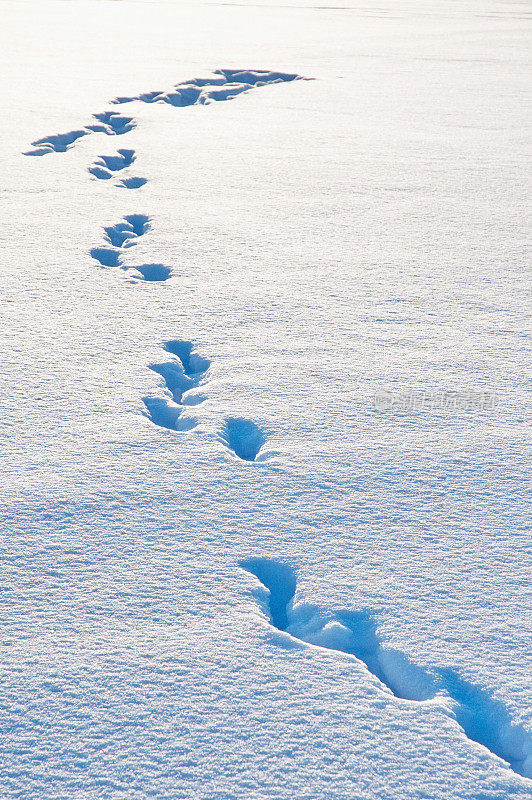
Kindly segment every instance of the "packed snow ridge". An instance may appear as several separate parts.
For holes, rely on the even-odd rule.
[[[268,558],[252,558],[241,562],[240,566],[257,577],[270,594],[260,598],[263,609],[269,614],[271,625],[303,642],[352,655],[359,659],[391,694],[406,701],[420,702],[434,699],[437,695],[450,703],[450,708],[456,720],[469,739],[480,744],[507,762],[512,770],[525,777],[532,778],[532,737],[523,727],[514,723],[503,704],[490,696],[488,692],[461,678],[452,668],[426,669],[416,665],[402,652],[383,646],[378,636],[376,620],[371,612],[346,610],[329,612],[309,603],[294,603],[297,580],[295,572],[286,564]]]
[[[238,70],[218,69],[209,77],[193,79],[177,85],[170,91],[153,91],[129,97],[116,97],[111,103],[122,104],[138,101],[147,103],[162,102],[178,107],[197,105],[205,105],[218,101],[229,100],[254,88],[305,79],[299,75],[272,71],[256,70]],[[55,152],[65,152],[80,138],[94,132],[103,133],[107,135],[123,135],[137,126],[133,118],[123,116],[116,112],[106,111],[92,116],[97,121],[80,129],[61,134],[53,134],[31,142],[36,149],[23,153],[29,156],[41,156]],[[114,169],[104,164],[95,164],[100,169],[92,173],[99,178],[107,178],[104,170]],[[136,178],[136,182],[143,179]],[[134,184],[131,188],[137,188]]]

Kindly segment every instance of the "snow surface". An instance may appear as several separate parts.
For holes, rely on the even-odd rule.
[[[530,667],[527,364],[530,326],[525,312],[530,285],[525,258],[528,3],[398,0],[358,5],[355,0],[225,3],[1,0],[3,372],[2,592],[0,797],[4,798],[263,800],[407,800],[502,800],[532,796],[532,732]],[[265,84],[218,70],[263,71],[298,77]]]

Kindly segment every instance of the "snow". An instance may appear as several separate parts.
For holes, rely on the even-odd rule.
[[[111,0],[1,0],[3,224],[1,233],[3,366],[2,461],[1,796],[31,799],[156,798],[330,800],[502,800],[531,797],[532,730],[530,676],[527,359],[526,178],[527,5],[521,2],[413,0],[357,5],[354,0],[218,3]],[[270,83],[256,79],[258,69],[275,76]]]

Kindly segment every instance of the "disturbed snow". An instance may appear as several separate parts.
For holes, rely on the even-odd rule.
[[[2,590],[2,796],[29,798],[358,798],[503,799],[529,797],[532,784],[529,661],[524,363],[526,355],[523,144],[525,75],[524,3],[401,2],[387,5],[233,4],[32,0],[2,3],[4,225],[3,229],[4,331]]]

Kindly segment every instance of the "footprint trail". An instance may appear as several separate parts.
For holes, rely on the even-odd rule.
[[[209,75],[177,84],[169,91],[151,91],[132,96],[119,96],[110,102],[115,106],[134,102],[163,103],[177,107],[199,106],[233,99],[239,95],[257,88],[308,79],[296,74],[268,70],[218,69]],[[151,366],[163,377],[169,398],[144,398],[146,413],[153,422],[166,428],[184,430],[196,423],[188,417],[183,417],[183,406],[197,404],[205,399],[202,395],[185,393],[203,379],[210,363],[194,352],[191,342],[167,342],[166,349],[175,356],[174,361]],[[124,263],[126,250],[134,245],[150,228],[150,219],[143,214],[126,215],[119,223],[104,228],[104,242],[90,250],[90,255],[102,268],[127,270],[134,279],[150,282],[164,282],[173,276],[171,268],[159,263],[151,263],[129,266]],[[53,134],[31,142],[34,148],[23,154],[30,156],[40,156],[68,151],[82,138],[95,132],[110,136],[121,136],[136,128],[136,119],[113,110],[94,114],[91,122],[82,128],[59,134]],[[262,430],[253,421],[239,417],[227,417],[217,437],[236,457],[245,462],[263,461],[267,456],[263,449],[266,439]],[[147,179],[127,173],[137,158],[134,149],[119,148],[114,155],[100,155],[87,169],[93,179],[112,182],[118,188],[133,190],[139,189],[147,183]]]
[[[238,70],[216,69],[211,77],[193,79],[176,85],[171,91],[153,91],[127,97],[118,97],[111,101],[115,104],[124,104],[136,101],[147,103],[163,102],[178,107],[186,107],[194,105],[205,105],[219,101],[229,100],[254,88],[304,79],[300,75],[272,71],[256,70]]]
[[[515,773],[532,779],[532,736],[524,727],[513,722],[506,708],[487,691],[465,680],[455,670],[436,668],[429,670],[413,664],[407,656],[399,651],[383,647],[378,635],[376,620],[370,612],[348,611],[327,612],[314,605],[294,602],[297,581],[295,572],[287,565],[267,558],[253,558],[241,562],[240,566],[255,576],[268,591],[268,595],[260,601],[273,626],[301,641],[335,651],[351,654],[365,664],[368,670],[396,697],[415,702],[432,699],[438,695],[450,698],[452,711],[458,724],[469,739],[483,746],[506,762]]]
[[[136,101],[147,103],[162,102],[178,107],[185,107],[195,105],[207,105],[213,102],[229,100],[242,93],[264,86],[307,79],[295,74],[261,70],[239,70],[217,69],[211,76],[193,79],[176,85],[169,91],[154,91],[128,97],[120,96],[111,101],[112,104],[124,104]],[[96,121],[80,129],[61,134],[53,134],[31,142],[35,149],[23,153],[29,156],[41,156],[56,152],[66,152],[82,137],[94,132],[109,135],[123,135],[137,126],[135,120],[113,111],[107,111],[92,115]],[[105,179],[105,172],[101,171],[95,177]],[[124,184],[126,188],[138,188],[138,186]],[[110,168],[100,165],[100,171]]]
[[[165,343],[164,349],[174,357],[170,360],[149,365],[150,369],[160,375],[164,382],[165,398],[142,398],[146,409],[145,414],[157,425],[174,430],[189,430],[197,424],[197,420],[187,414],[182,416],[187,408],[198,406],[206,400],[205,394],[198,390],[204,383],[211,362],[199,354],[194,348],[192,342],[183,340],[172,340]],[[222,432],[217,438],[238,457],[245,461],[255,461],[265,441],[264,434],[253,421],[232,417],[225,420]]]

